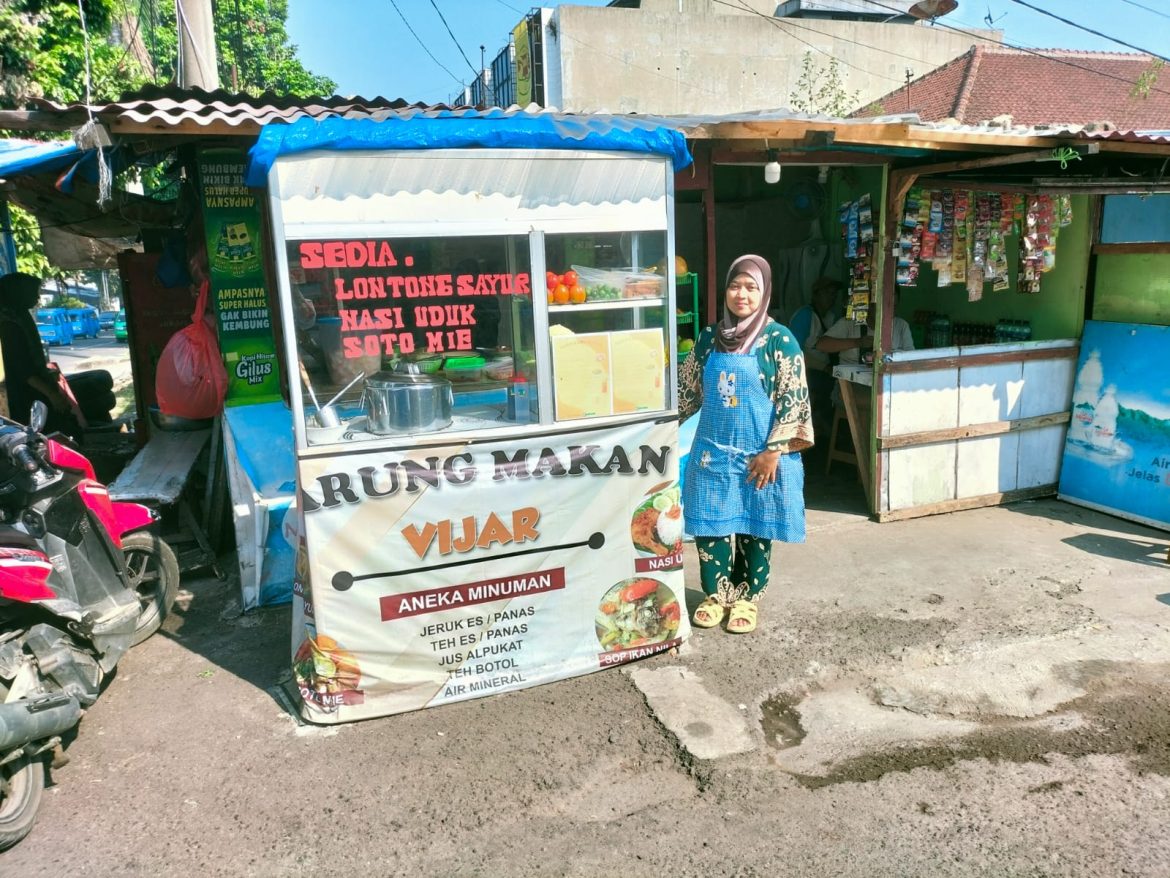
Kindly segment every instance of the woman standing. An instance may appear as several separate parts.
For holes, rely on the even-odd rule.
[[[771,541],[803,542],[805,537],[804,475],[799,452],[814,444],[804,358],[799,341],[790,330],[768,318],[772,271],[760,256],[744,255],[731,264],[727,278],[724,316],[718,323],[703,330],[680,370],[680,415],[683,419],[700,410],[700,418],[685,473],[683,499],[686,530],[695,537],[700,561],[701,586],[707,597],[692,615],[696,627],[717,627],[728,614],[728,631],[747,634],[756,629],[759,602],[769,581]]]

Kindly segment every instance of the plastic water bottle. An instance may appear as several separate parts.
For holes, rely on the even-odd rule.
[[[507,401],[507,419],[516,423],[527,423],[531,420],[530,397],[530,385],[522,372],[517,371],[508,386]]]

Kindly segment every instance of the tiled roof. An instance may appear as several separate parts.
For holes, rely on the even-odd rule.
[[[1038,49],[1039,54],[997,47],[976,46],[962,56],[879,99],[856,115],[871,113],[875,104],[885,113],[916,113],[924,122],[953,119],[962,124],[976,124],[1009,115],[1013,125],[1081,125],[1106,122],[1121,130],[1164,129],[1170,126],[1170,69],[1159,77],[1151,57],[1139,54]],[[1135,93],[1142,79],[1152,79],[1145,97]]]

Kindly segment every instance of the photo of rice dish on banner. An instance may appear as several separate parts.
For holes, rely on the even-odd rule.
[[[648,492],[636,508],[631,518],[631,537],[636,551],[643,557],[662,557],[678,555],[682,551],[683,531],[683,521],[681,501],[681,488],[677,482],[658,484]]]
[[[638,577],[621,581],[609,589],[600,601],[596,618],[597,637],[602,648],[607,652],[649,646],[669,640],[677,634],[680,623],[680,605],[672,590],[662,582],[650,578]]]

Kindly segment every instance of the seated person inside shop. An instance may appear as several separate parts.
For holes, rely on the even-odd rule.
[[[827,354],[838,353],[842,364],[860,364],[862,351],[872,351],[874,343],[875,308],[870,306],[865,324],[860,324],[847,317],[837,321],[816,341],[816,350]],[[902,318],[893,316],[892,338],[885,347],[885,351],[914,350],[914,344],[909,324]]]
[[[116,404],[112,376],[106,370],[91,370],[69,376],[62,383],[59,373],[48,364],[31,310],[39,303],[41,281],[35,276],[17,272],[0,277],[0,338],[10,418],[20,423],[28,424],[33,401],[39,400],[47,404],[49,412],[45,433],[60,432],[78,438],[86,426],[111,422],[111,411]]]
[[[830,277],[822,277],[813,283],[810,303],[797,310],[787,324],[795,335],[805,355],[806,373],[815,430],[822,431],[828,428],[828,421],[831,415],[831,394],[833,386],[832,369],[835,359],[832,354],[819,351],[817,343],[828,327],[836,325],[835,307],[844,284]]]

